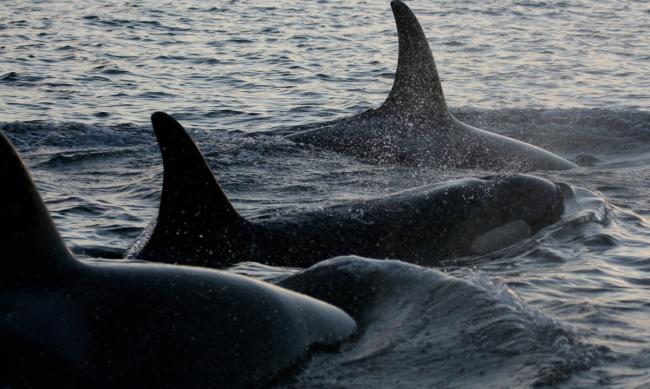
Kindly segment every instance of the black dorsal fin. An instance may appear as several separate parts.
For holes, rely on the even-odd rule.
[[[158,218],[154,233],[180,238],[186,234],[205,235],[217,228],[227,227],[239,223],[243,220],[233,207],[221,189],[199,149],[185,129],[172,117],[162,112],[155,112],[151,118],[156,137],[161,151],[164,169],[163,184]]]
[[[3,210],[0,214],[0,256],[4,260],[1,280],[5,277],[14,277],[19,273],[24,275],[45,273],[61,267],[74,259],[61,238],[27,170],[10,141],[0,133],[0,182],[3,186],[0,190],[0,206]]]
[[[398,64],[392,88],[381,109],[402,115],[424,117],[430,120],[445,121],[450,119],[440,80],[430,48],[425,35],[416,17],[407,5],[399,0],[393,0],[391,4],[398,32],[399,44]]]

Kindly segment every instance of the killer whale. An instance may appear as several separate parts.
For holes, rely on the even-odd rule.
[[[458,121],[448,110],[435,62],[425,35],[416,17],[407,5],[399,0],[392,0],[391,5],[398,31],[399,49],[398,62],[392,89],[381,106],[344,119],[325,123],[297,133],[287,135],[287,138],[299,143],[309,144],[378,163],[400,163],[416,166],[463,168],[474,168],[497,171],[563,170],[578,167],[574,163],[533,145],[473,127]]]
[[[263,282],[214,270],[157,264],[104,262],[86,263],[74,258],[61,239],[25,167],[9,141],[0,133],[0,203],[3,208],[0,229],[0,387],[79,387],[200,388],[213,387],[248,388],[263,385],[304,358],[311,346],[334,346],[354,333],[357,324],[345,313],[332,305]]]
[[[168,114],[157,112],[152,115],[153,128],[161,150],[164,170],[159,212],[153,226],[130,248],[128,257],[149,260],[168,260],[174,263],[222,268],[247,260],[280,266],[308,267],[321,260],[341,255],[351,254],[380,259],[389,258],[436,266],[439,260],[493,251],[528,237],[541,228],[558,220],[563,212],[563,195],[558,185],[539,178],[525,175],[492,176],[481,179],[464,179],[446,183],[429,185],[370,200],[344,204],[319,211],[302,213],[258,222],[249,221],[239,215],[221,189],[197,146],[181,125]]]

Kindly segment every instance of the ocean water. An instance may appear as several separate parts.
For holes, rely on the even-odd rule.
[[[449,106],[458,118],[470,124],[538,145],[584,165],[571,171],[534,173],[572,186],[577,194],[560,222],[511,247],[487,255],[449,260],[444,268],[431,269],[397,262],[346,258],[319,264],[323,280],[344,288],[364,288],[366,324],[360,338],[342,345],[340,352],[314,355],[301,372],[276,384],[281,387],[329,388],[402,387],[647,387],[650,383],[650,184],[650,3],[643,1],[418,1],[408,1],[422,25],[435,56]],[[84,3],[4,0],[0,9],[0,130],[12,140],[27,163],[63,237],[79,257],[118,259],[155,217],[162,178],[161,160],[148,119],[152,111],[165,110],[189,128],[235,207],[247,218],[260,219],[362,199],[424,184],[487,174],[483,171],[418,169],[411,167],[370,165],[335,153],[290,142],[277,134],[293,132],[293,127],[347,116],[380,104],[390,89],[397,58],[397,38],[389,1],[274,1],[246,0],[213,3],[198,1],[88,1]],[[246,262],[230,270],[278,283],[302,271]],[[348,273],[360,274],[365,285],[346,285]],[[332,281],[327,268],[342,276]]]

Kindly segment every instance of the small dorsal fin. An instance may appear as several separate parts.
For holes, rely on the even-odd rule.
[[[393,0],[391,4],[398,32],[399,44],[398,64],[392,88],[381,109],[405,115],[424,117],[430,120],[443,121],[450,119],[440,80],[430,48],[425,35],[416,17],[407,5],[399,0]]]
[[[211,231],[237,224],[243,220],[232,206],[218,184],[202,154],[188,133],[174,118],[162,112],[155,112],[151,118],[156,137],[161,151],[164,166],[163,185],[157,223],[150,240],[159,245],[162,239],[173,236],[175,241],[187,235],[195,237],[209,235]]]
[[[0,206],[3,210],[0,214],[0,255],[4,260],[1,266],[3,276],[14,277],[18,271],[24,274],[49,272],[73,259],[60,236],[27,170],[10,141],[0,133],[0,182],[3,186],[0,190]]]

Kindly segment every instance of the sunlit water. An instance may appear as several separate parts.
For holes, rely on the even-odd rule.
[[[449,261],[447,268],[433,270],[393,263],[371,264],[359,260],[330,265],[365,274],[381,293],[367,305],[373,323],[358,340],[344,345],[339,353],[315,355],[304,371],[279,385],[307,387],[506,387],[539,385],[633,387],[650,382],[650,191],[650,52],[650,4],[644,1],[570,2],[409,2],[422,24],[434,52],[449,104],[457,117],[469,123],[545,147],[568,158],[594,162],[595,166],[539,175],[574,186],[578,196],[561,221],[519,244],[490,255]],[[26,160],[66,242],[78,255],[118,258],[155,216],[161,182],[160,157],[147,118],[156,109],[172,113],[190,129],[237,209],[252,220],[312,209],[453,178],[485,175],[480,171],[440,171],[392,166],[373,166],[330,152],[295,144],[276,135],[247,136],[244,132],[266,131],[342,117],[381,103],[390,87],[398,52],[394,24],[388,1],[230,2],[90,2],[3,1],[0,11],[0,129],[12,139]],[[294,272],[247,262],[232,270],[275,281]]]

